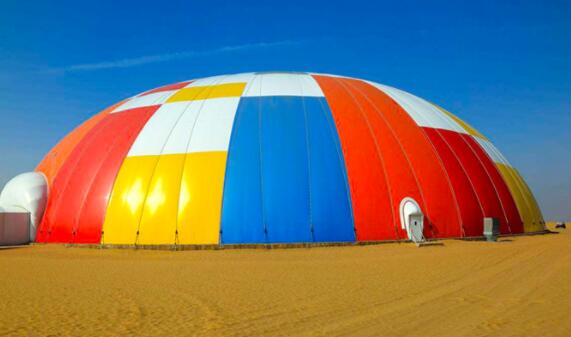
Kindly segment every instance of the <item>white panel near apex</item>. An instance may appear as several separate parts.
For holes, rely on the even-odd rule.
[[[170,96],[174,94],[177,90],[171,90],[169,91],[163,91],[141,96],[136,96],[128,100],[124,103],[110,113],[115,113],[131,109],[149,106],[163,104]]]
[[[195,80],[184,87],[186,88],[193,87],[210,86],[219,84],[226,78],[230,76],[218,75],[220,76],[215,76],[198,79]]]
[[[419,126],[424,127],[443,129],[465,134],[468,132],[451,118],[432,104],[418,97],[404,91],[377,83],[367,81],[367,82],[385,93],[400,105]]]
[[[307,74],[273,73],[265,73],[261,74],[257,74],[248,86],[243,95],[244,97],[261,96],[296,96],[319,97],[323,97],[324,95],[321,89],[313,77]]]

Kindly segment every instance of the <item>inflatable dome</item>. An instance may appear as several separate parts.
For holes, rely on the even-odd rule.
[[[424,238],[456,238],[482,236],[484,218],[494,218],[503,234],[535,232],[545,229],[541,212],[530,190],[518,172],[486,137],[457,117],[437,105],[395,88],[359,79],[309,73],[262,72],[212,77],[173,84],[147,91],[116,104],[95,115],[70,133],[46,155],[35,171],[44,174],[48,188],[47,204],[36,234],[36,242],[89,243],[112,245],[223,245],[406,240],[410,238],[409,219],[421,219]]]

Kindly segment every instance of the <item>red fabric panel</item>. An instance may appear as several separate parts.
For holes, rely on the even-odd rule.
[[[122,162],[139,132],[153,113],[157,110],[158,106],[147,107],[128,110],[107,116],[97,127],[90,131],[78,145],[54,181],[54,186],[49,197],[48,208],[44,220],[42,241],[53,242],[69,242],[98,243],[100,239],[100,233],[104,218],[108,196],[111,191],[115,177],[118,172]]]
[[[59,209],[62,208],[64,212],[72,212],[72,208],[65,206],[60,208],[61,199],[64,194],[69,182],[75,171],[75,169],[83,154],[90,144],[101,130],[101,121],[84,135],[77,143],[63,164],[54,178],[52,184],[49,189],[47,205],[44,215],[39,227],[36,239],[37,242],[49,242],[51,237],[53,227],[60,227],[65,233],[65,228],[69,228],[69,232],[71,232],[71,219],[66,223],[56,223],[58,217]],[[70,214],[65,214],[63,218],[70,218]]]
[[[425,132],[428,136],[442,160],[453,187],[454,192],[458,203],[462,220],[462,226],[465,236],[481,236],[483,229],[483,212],[472,185],[458,159],[436,129],[430,128],[423,128]]]
[[[149,94],[166,91],[181,89],[183,88],[192,82],[193,81],[187,81],[183,82],[167,85],[157,88],[148,91],[140,95],[141,96],[149,95]]]
[[[409,186],[409,191],[419,204],[426,216],[425,233],[426,237],[458,237],[462,236],[459,211],[457,202],[453,193],[451,183],[437,153],[425,133],[408,114],[405,110],[386,94],[368,83],[359,80],[349,79],[343,79],[343,81],[349,83],[357,90],[363,93],[381,112],[387,123],[393,131],[410,163],[410,167],[418,183],[422,196],[415,197],[412,183],[407,182],[405,186]],[[401,177],[393,176],[390,182],[390,186],[396,186],[404,182]],[[396,199],[394,207],[398,209],[401,199]],[[391,159],[395,158],[392,154]]]
[[[507,228],[506,217],[503,211],[497,194],[493,184],[484,167],[461,134],[456,132],[445,130],[438,130],[445,140],[450,146],[452,150],[460,161],[470,180],[477,195],[485,217],[496,217],[500,222],[500,228],[503,233]]]
[[[464,139],[468,143],[483,165],[489,176],[490,177],[500,199],[504,212],[507,217],[508,224],[507,228],[499,229],[504,233],[523,233],[523,223],[516,205],[507,185],[500,174],[496,166],[481,146],[471,135],[463,135]]]
[[[349,93],[336,78],[324,76],[314,76],[324,93],[334,119],[340,139],[346,167],[351,195],[357,240],[359,241],[396,239],[395,218],[399,214],[393,214],[391,210],[391,203],[381,157],[377,151],[374,135],[368,125],[364,114],[360,112],[360,107]]]

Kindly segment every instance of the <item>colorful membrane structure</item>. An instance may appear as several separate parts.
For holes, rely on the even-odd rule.
[[[542,214],[532,193],[522,177],[487,138],[456,116],[436,105],[398,89],[358,79],[322,74],[269,72],[218,76],[172,84],[142,93],[105,109],[71,132],[46,155],[35,171],[44,174],[48,188],[47,204],[36,234],[36,242],[83,243],[118,245],[217,245],[408,240],[399,207],[405,198],[414,200],[425,217],[424,234],[426,238],[454,238],[482,236],[483,217],[497,218],[503,235],[544,231]]]

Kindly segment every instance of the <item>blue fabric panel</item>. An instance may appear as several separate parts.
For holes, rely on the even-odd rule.
[[[309,144],[311,206],[311,216],[315,241],[324,242],[355,241],[355,237],[350,196],[342,151],[336,128],[330,111],[325,98],[313,97],[304,97]]]
[[[264,228],[262,206],[261,171],[260,154],[259,103],[257,98],[242,98],[238,107],[232,132],[228,155],[223,196],[221,227],[221,243],[226,244],[261,243],[267,243]]]
[[[307,140],[303,101],[303,97],[287,96],[256,97],[260,101],[262,133],[262,182],[264,213],[269,242],[273,243],[288,242],[313,242],[311,231],[309,205],[309,181],[307,149]]]

